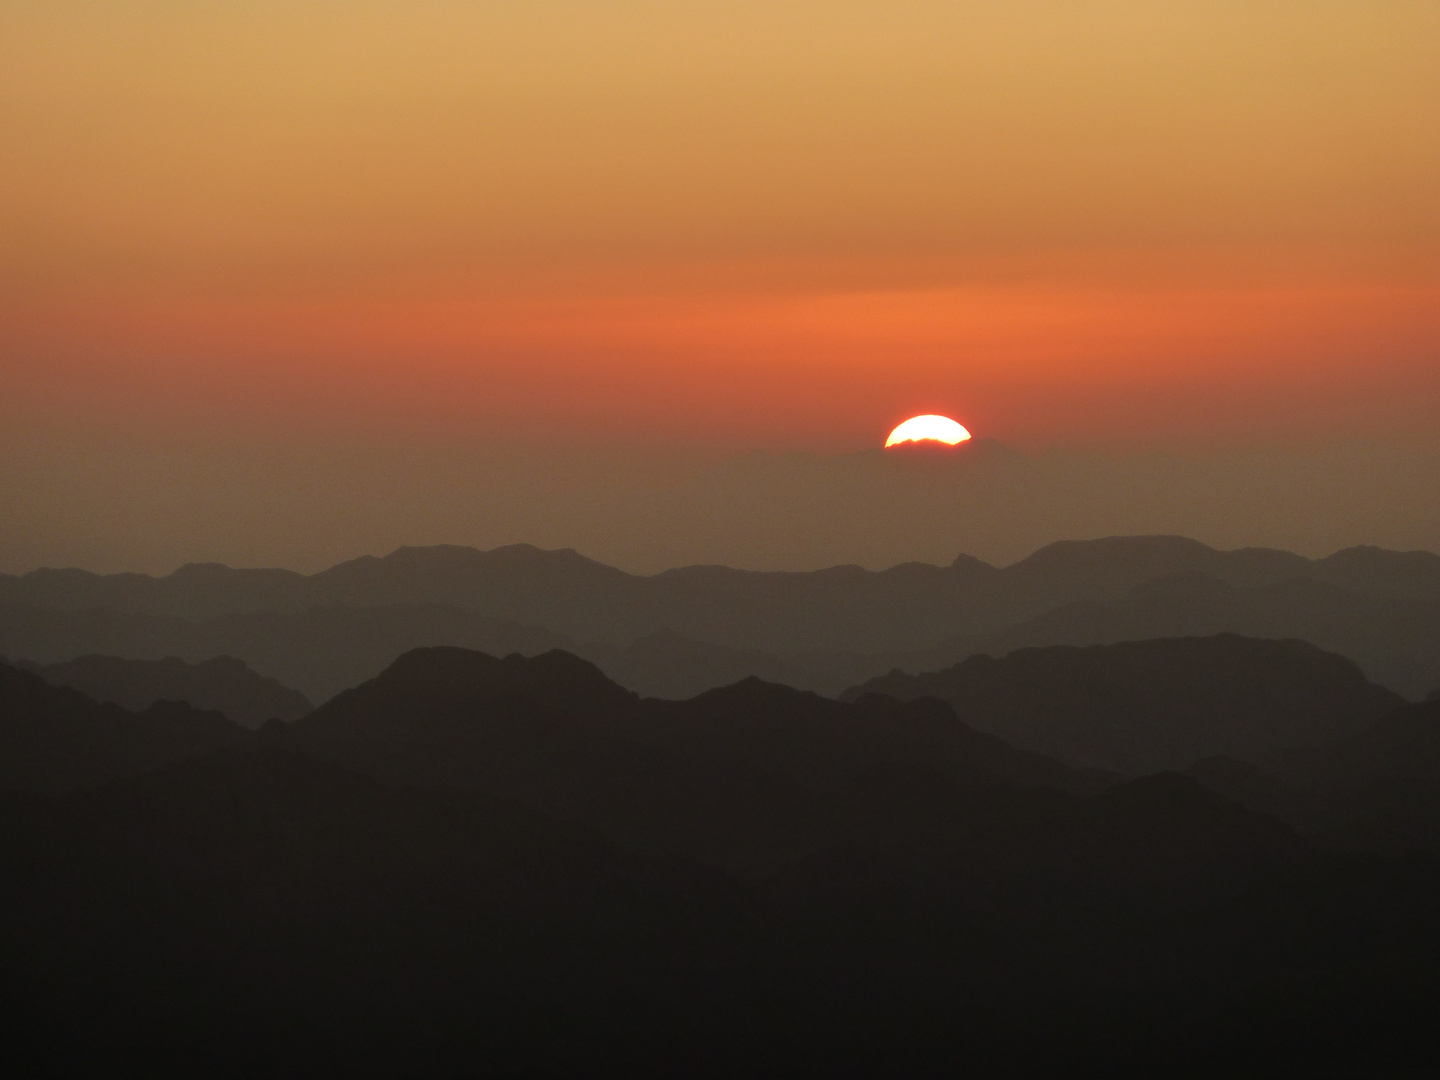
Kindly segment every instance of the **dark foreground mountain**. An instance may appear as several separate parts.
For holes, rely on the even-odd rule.
[[[1426,851],[1440,852],[1440,701],[1399,707],[1362,732],[1309,745],[1276,751],[1248,763],[1221,756],[1196,763],[1188,772],[1211,789],[1280,818],[1325,844],[1359,850]]]
[[[58,802],[0,801],[0,863],[10,868],[1,892],[7,1058],[24,1075],[261,1075],[446,1076],[467,1065],[478,1076],[529,1065],[588,1069],[596,1060],[651,1065],[720,1037],[711,983],[748,964],[725,947],[757,949],[768,943],[733,887],[695,869],[638,861],[580,829],[480,797],[392,790],[297,757],[265,751],[214,758]]]
[[[59,796],[0,794],[0,1007],[6,1019],[5,1064],[16,1075],[475,1077],[1031,1076],[1036,1075],[1345,1077],[1420,1074],[1440,1066],[1432,1025],[1440,999],[1440,858],[1419,848],[1403,854],[1329,852],[1272,818],[1173,772],[1122,783],[1017,750],[963,725],[944,702],[867,696],[847,704],[751,679],[683,702],[643,700],[566,653],[500,659],[442,647],[417,651],[298,722],[233,733],[238,745]],[[14,670],[3,730],[50,732],[50,748],[84,746],[101,717],[122,737],[142,718]],[[1427,770],[1425,716],[1401,713],[1353,737],[1401,750],[1333,752],[1332,759]]]
[[[163,700],[135,713],[113,704],[102,704],[73,689],[53,686],[36,674],[0,662],[0,790],[63,791],[118,776],[146,771],[170,762],[242,743],[246,732],[217,712],[202,711],[182,703]]]
[[[1011,744],[1079,765],[1102,767],[1133,775],[1185,767],[1199,759],[1220,754],[1250,759],[1272,750],[1357,733],[1403,702],[1397,695],[1367,680],[1356,664],[1301,641],[1262,640],[1222,634],[1203,638],[1175,638],[1082,647],[1058,646],[1017,650],[999,659],[981,654],[933,674],[909,675],[898,671],[870,681],[842,695],[846,701],[874,692],[905,700],[932,697],[948,702],[966,725],[997,735]]]
[[[192,664],[172,656],[158,661],[133,660],[108,656],[86,655],[70,661],[33,668],[34,672],[53,685],[71,687],[96,700],[118,704],[131,711],[141,711],[160,701],[184,702],[199,709],[217,711],[244,727],[257,728],[270,719],[295,720],[309,712],[312,706],[304,695],[252,671],[244,662],[226,655]]]
[[[446,1076],[664,1077],[1150,1075],[1361,1076],[1440,1066],[1431,1032],[1440,993],[1440,867],[1430,860],[1331,855],[1308,848],[1283,828],[1168,774],[1088,797],[1041,789],[971,790],[926,771],[882,766],[810,795],[839,826],[826,845],[767,877],[741,880],[683,861],[639,858],[585,830],[476,793],[387,787],[260,744],[61,798],[0,797],[0,1004],[7,1018],[6,1062],[15,1075]]]
[[[625,646],[586,644],[572,650],[599,666],[611,679],[645,696],[681,700],[752,677],[768,682],[831,693],[838,691],[837,680],[867,662],[854,656],[802,658],[786,657],[751,649],[738,649],[697,641],[666,629],[645,636]]]
[[[1353,786],[1387,778],[1401,777],[1440,782],[1440,702],[1429,702],[1399,707],[1360,732],[1308,746],[1289,748],[1264,756],[1260,764],[1287,782],[1298,787],[1329,788]]]
[[[875,695],[850,704],[752,679],[681,702],[643,699],[610,681],[592,664],[562,652],[500,660],[461,649],[437,648],[410,652],[375,679],[337,697],[288,729],[270,734],[278,744],[390,782],[475,790],[519,801],[547,814],[584,822],[640,852],[680,854],[733,868],[771,866],[823,841],[834,829],[815,797],[879,766],[923,770],[968,788],[1039,787],[1084,792],[1107,786],[1108,776],[1071,769],[1042,756],[1017,751],[958,722],[951,708],[937,701],[904,703]]]

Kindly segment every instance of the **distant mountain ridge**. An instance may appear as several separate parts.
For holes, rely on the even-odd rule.
[[[309,577],[291,572],[192,565],[164,578],[48,570],[0,579],[0,653],[50,665],[90,653],[153,660],[175,655],[191,663],[229,654],[318,703],[373,676],[410,648],[451,644],[500,655],[561,649],[583,655],[629,688],[646,695],[680,699],[751,676],[831,695],[893,669],[931,672],[978,653],[1002,655],[1023,647],[1238,633],[1249,637],[1300,638],[1358,662],[1370,677],[1411,698],[1421,698],[1440,681],[1440,555],[1354,547],[1317,561],[1265,548],[1222,552],[1180,537],[1117,537],[1056,543],[1003,570],[963,555],[947,567],[908,563],[881,572],[843,566],[809,573],[765,573],[695,565],[640,578],[575,554],[517,545],[486,552],[460,547],[402,548],[384,558],[362,557]]]
[[[403,547],[382,558],[365,556],[308,576],[284,570],[234,569],[214,564],[190,564],[165,577],[41,569],[22,575],[0,575],[0,603],[64,610],[95,609],[198,621],[239,613],[304,611],[317,606],[444,605],[502,621],[540,627],[578,640],[622,644],[661,630],[733,648],[785,653],[813,651],[877,651],[926,647],[946,638],[996,631],[1065,604],[1116,599],[1146,581],[1178,573],[1196,573],[1241,587],[1260,587],[1298,578],[1320,581],[1365,596],[1440,600],[1440,555],[1356,547],[1314,561],[1282,550],[1250,549],[1222,552],[1184,537],[1151,536],[1056,542],[1003,570],[963,554],[947,567],[908,562],[879,572],[844,565],[810,572],[767,572],[691,565],[648,576],[632,575],[566,549],[546,551],[523,543],[486,551],[460,546]]]
[[[1355,661],[1374,680],[1413,699],[1422,698],[1440,675],[1440,600],[1424,597],[1394,597],[1357,593],[1314,578],[1293,578],[1259,586],[1243,587],[1199,573],[1185,571],[1145,582],[1115,601],[1068,604],[997,633],[955,640],[905,659],[901,666],[910,671],[931,670],[977,652],[1001,656],[1020,648],[1055,645],[1086,645],[1231,633],[1255,638],[1300,639]]]

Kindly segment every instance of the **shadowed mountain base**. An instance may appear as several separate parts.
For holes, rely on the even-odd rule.
[[[493,658],[444,647],[417,651],[301,720],[248,733],[213,714],[182,710],[166,725],[0,667],[0,735],[54,769],[54,789],[115,776],[60,796],[0,794],[0,1007],[7,1019],[6,1062],[17,1075],[471,1077],[538,1073],[560,1078],[1030,1075],[1355,1077],[1440,1069],[1432,1028],[1440,997],[1440,856],[1412,844],[1393,853],[1329,851],[1275,819],[1174,772],[1128,781],[1074,769],[967,728],[943,702],[868,696],[847,704],[752,679],[684,702],[643,701],[573,655]],[[1359,733],[1257,767],[1328,785],[1433,777],[1434,706],[1406,706]]]

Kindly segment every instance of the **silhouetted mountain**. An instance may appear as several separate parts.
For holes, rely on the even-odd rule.
[[[110,655],[130,659],[160,660],[172,654],[189,660],[208,659],[191,655],[188,650],[196,634],[195,625],[185,620],[103,609],[71,610],[45,608],[21,604],[0,605],[0,654],[42,665],[72,660],[85,655]]]
[[[201,711],[179,702],[161,701],[137,712],[98,702],[71,688],[52,686],[36,674],[0,662],[0,791],[60,791],[135,772],[240,743],[246,732],[216,712]]]
[[[995,734],[1014,746],[1050,755],[1076,765],[1107,768],[1134,775],[1185,766],[1201,758],[1224,754],[1250,759],[1273,749],[1358,732],[1403,701],[1398,696],[1368,681],[1355,664],[1300,641],[1268,641],[1223,634],[1214,637],[1162,639],[1077,648],[1064,646],[1018,650],[998,659],[980,654],[934,674],[908,675],[897,671],[846,692],[845,701],[874,692],[906,700],[931,697],[948,702],[967,725]]]
[[[162,578],[133,573],[98,575],[83,570],[42,568],[21,576],[0,575],[0,601],[59,610],[83,610],[96,609],[166,618],[201,620],[225,613],[279,610],[302,610],[311,605],[306,598],[306,576],[280,569],[236,569],[218,564],[188,564]]]
[[[637,708],[640,698],[606,678],[592,663],[558,649],[532,658],[516,653],[501,660],[477,651],[453,647],[434,647],[413,650],[398,658],[377,677],[336,697],[314,713],[305,730],[313,733],[337,728],[370,731],[410,722],[408,718],[451,706],[512,700],[528,700],[548,710],[568,716],[589,719],[616,715]]]
[[[1125,784],[1089,798],[1046,789],[972,788],[910,765],[876,766],[808,796],[830,831],[774,874],[737,879],[677,859],[639,859],[583,829],[474,792],[387,787],[278,750],[264,735],[249,752],[219,754],[60,799],[0,797],[0,947],[7,1064],[18,1075],[460,1076],[693,1077],[1037,1075],[1381,1075],[1440,1066],[1431,1032],[1440,990],[1440,871],[1435,860],[1340,857],[1310,850],[1288,830],[1171,774]],[[575,691],[594,677],[564,657],[542,663],[476,663],[483,692],[529,691],[543,672]],[[420,655],[391,677],[460,676],[459,657]],[[711,704],[728,710],[765,692],[751,685]]]
[[[1123,782],[1017,749],[963,724],[943,701],[867,695],[846,703],[751,678],[683,701],[643,699],[568,652],[504,658],[443,646],[415,650],[302,719],[248,733],[216,715],[169,703],[135,714],[0,666],[0,920],[0,1006],[7,1018],[6,1063],[18,1075],[256,1075],[637,1077],[1067,1075],[1292,1075],[1354,1076],[1440,1066],[1431,1031],[1440,995],[1440,858],[1347,853],[1323,851],[1273,817],[1209,790],[1222,781],[1268,799],[1277,791],[1373,792],[1375,783],[1440,777],[1440,705],[1408,706],[1338,742],[1237,761]],[[1099,714],[1205,707],[1215,726],[1229,708],[1282,735],[1290,723],[1350,725],[1349,710],[1389,698],[1344,662],[1300,643],[1219,639],[1041,651],[967,666],[991,673],[996,701],[1067,692]],[[1275,805],[1312,837],[1350,846],[1426,848],[1423,786],[1397,817],[1372,798]],[[69,788],[94,785],[56,798],[13,790]]]
[[[695,640],[668,630],[646,636],[623,648],[590,642],[574,646],[573,651],[596,664],[611,678],[644,696],[683,699],[751,677],[835,697],[859,679],[883,673],[914,659],[917,654],[904,652],[870,654],[836,653],[773,654],[757,650],[742,650]]]
[[[67,662],[29,668],[53,685],[71,687],[98,701],[117,704],[131,711],[141,711],[160,701],[181,701],[202,710],[216,710],[242,726],[256,729],[270,719],[293,720],[309,712],[312,704],[301,694],[254,672],[240,660],[225,655],[194,664],[172,657],[156,661],[135,660],[89,654]]]
[[[798,688],[813,689],[801,663],[757,650],[739,650],[697,641],[668,630],[647,635],[625,647],[598,645],[583,646],[575,651],[594,663],[616,682],[645,696],[686,700],[710,689],[753,677]]]
[[[1296,579],[1256,588],[1237,586],[1200,574],[1179,574],[1146,582],[1115,602],[1073,604],[998,633],[978,638],[960,639],[906,659],[905,670],[931,669],[978,652],[1001,656],[1020,648],[1054,645],[1087,645],[1170,637],[1190,637],[1229,633],[1257,638],[1300,639],[1355,661],[1371,679],[1410,698],[1420,698],[1440,674],[1440,601],[1362,596],[1321,581]]]
[[[968,787],[1045,786],[1091,792],[1109,781],[1103,776],[1077,772],[1041,756],[1016,751],[957,722],[951,709],[936,701],[905,704],[876,696],[851,705],[752,679],[681,702],[643,699],[613,683],[590,663],[559,651],[532,658],[515,655],[501,660],[460,649],[434,648],[408,653],[375,679],[332,700],[282,734],[284,745],[391,782],[472,789],[518,800],[549,814],[586,822],[638,851],[683,853],[729,866],[760,865],[830,835],[806,796],[882,764],[924,768]]]
[[[92,653],[156,661],[172,655],[196,664],[218,656],[235,656],[264,676],[301,690],[312,702],[324,700],[371,677],[410,649],[431,645],[454,645],[504,655],[514,652],[534,654],[570,644],[563,636],[532,628],[497,622],[451,607],[389,606],[363,609],[323,607],[295,613],[265,612],[229,615],[198,624],[181,619],[101,611],[68,611],[0,605],[0,655],[11,655],[45,666]]]
[[[789,654],[807,652],[879,652],[923,648],[956,636],[992,633],[1067,603],[1115,601],[1146,581],[1179,573],[1199,574],[1246,588],[1268,587],[1293,579],[1311,579],[1366,596],[1440,602],[1440,556],[1357,547],[1315,562],[1286,552],[1249,549],[1222,553],[1192,540],[1164,536],[1057,542],[1002,570],[963,555],[948,567],[911,563],[876,572],[847,565],[808,573],[767,573],[708,566],[685,567],[646,577],[624,573],[568,550],[546,551],[520,544],[484,552],[462,547],[400,548],[389,556],[360,558],[308,577],[283,571],[233,570],[216,566],[188,566],[164,578],[43,570],[17,577],[0,575],[0,602],[63,610],[101,609],[204,622],[227,614],[264,611],[299,612],[318,606],[440,605],[459,608],[502,622],[541,627],[573,639],[620,645],[664,630],[734,649]]]
[[[1395,552],[1368,545],[1363,545],[1342,550],[1315,562],[1313,576],[1319,580],[1361,595],[1402,599],[1440,600],[1440,556],[1428,551]]]
[[[96,653],[153,661],[174,655],[196,664],[217,656],[233,655],[264,676],[301,689],[311,700],[322,701],[375,675],[409,649],[445,644],[500,655],[534,655],[559,647],[583,656],[628,688],[648,696],[683,698],[751,676],[832,695],[862,679],[913,659],[911,653],[774,655],[756,650],[730,649],[663,630],[622,647],[592,642],[577,643],[558,633],[488,619],[453,607],[396,605],[371,608],[324,607],[297,613],[267,612],[225,616],[204,623],[107,611],[66,611],[0,604],[0,655],[11,655],[41,667]]]
[[[1320,842],[1362,850],[1405,850],[1419,848],[1440,853],[1440,701],[1398,707],[1361,732],[1308,745],[1278,750],[1247,763],[1217,758],[1199,762],[1187,771],[1209,788],[1246,805],[1280,817]]]
[[[1268,771],[1294,786],[1304,788],[1333,788],[1357,785],[1384,778],[1405,777],[1440,782],[1440,704],[1429,702],[1396,708],[1374,724],[1357,733],[1303,747],[1288,748],[1266,756],[1262,763]]]
[[[751,675],[832,695],[895,668],[914,673],[936,670],[975,654],[1004,655],[1019,648],[1058,644],[1080,645],[1229,632],[1255,637],[1304,639],[1357,661],[1371,678],[1410,697],[1420,697],[1440,674],[1440,602],[1359,596],[1315,580],[1295,579],[1262,588],[1240,587],[1193,573],[1148,581],[1113,603],[1086,602],[1061,607],[1022,624],[985,636],[958,638],[924,649],[866,653],[775,653],[717,645],[665,629],[625,646],[580,642],[546,630],[493,620],[451,607],[318,608],[299,613],[255,613],[222,617],[202,624],[154,616],[0,605],[0,651],[46,665],[92,652],[149,660],[174,655],[196,663],[222,654],[239,657],[256,670],[320,701],[373,675],[410,647],[456,645],[503,655],[563,648],[586,656],[627,687],[648,695],[680,698]],[[1059,544],[1037,556],[1031,586],[1041,592],[1051,576],[1045,561],[1070,559],[1074,552]],[[1265,563],[1270,553],[1233,553],[1232,570],[1243,554]]]
[[[223,646],[258,669],[306,691],[313,701],[322,701],[375,675],[405,652],[418,647],[445,644],[504,655],[514,652],[530,655],[570,645],[569,639],[545,630],[487,619],[452,607],[390,606],[374,608],[322,607],[294,615],[264,613],[220,618],[200,626],[195,648],[207,653]]]

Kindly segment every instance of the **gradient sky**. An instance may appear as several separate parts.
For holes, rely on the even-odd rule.
[[[188,454],[197,440],[237,461],[257,446],[518,446],[839,452],[874,445],[905,415],[939,411],[1011,446],[1203,451],[1357,438],[1436,442],[1440,420],[1440,6],[1428,0],[1024,2],[768,2],[236,0],[0,0],[0,415],[8,457]]]

